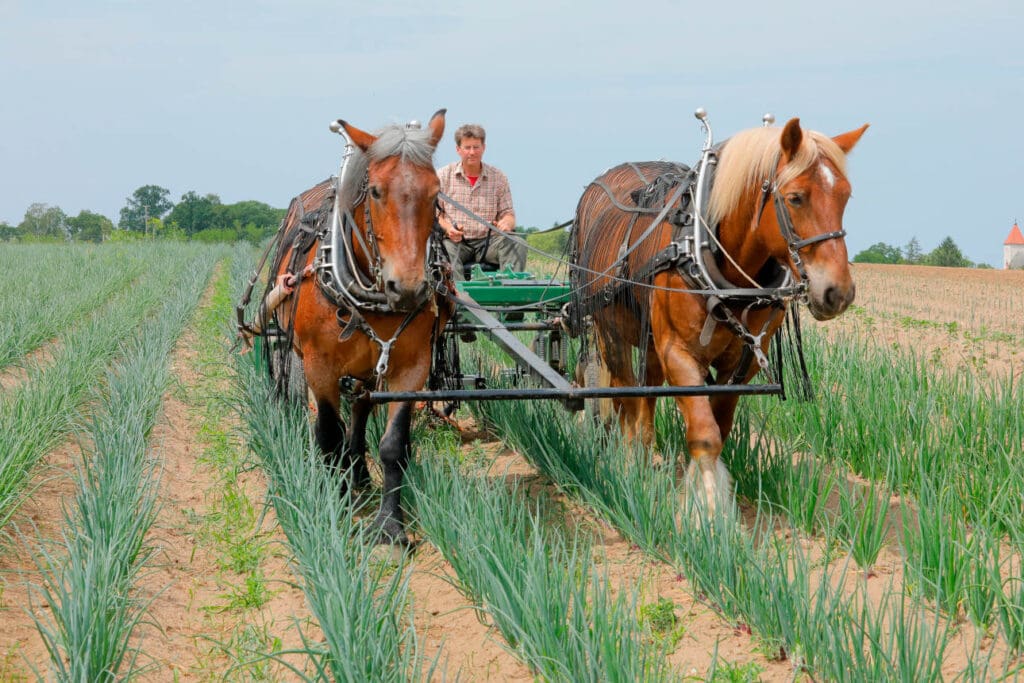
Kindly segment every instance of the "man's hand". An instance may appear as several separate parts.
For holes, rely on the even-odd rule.
[[[445,232],[448,238],[452,241],[457,243],[462,241],[464,234],[462,230],[458,226],[453,223],[450,227],[445,228]]]

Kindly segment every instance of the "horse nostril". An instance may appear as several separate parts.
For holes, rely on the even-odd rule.
[[[825,291],[823,298],[827,308],[833,311],[837,309],[840,302],[840,296],[836,287],[828,287]]]

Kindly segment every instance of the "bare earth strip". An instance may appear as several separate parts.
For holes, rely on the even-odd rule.
[[[826,336],[844,332],[871,339],[880,346],[909,348],[939,365],[992,376],[1019,379],[1024,375],[1024,271],[1012,271],[862,264],[855,264],[854,275],[857,285],[855,309],[831,321],[817,324],[809,315],[804,317]]]
[[[241,621],[273,625],[274,633],[283,639],[291,629],[292,616],[301,620],[307,616],[301,591],[291,587],[295,580],[284,561],[278,558],[263,568],[264,574],[275,586],[275,597],[260,610],[243,614],[221,608],[227,603],[225,581],[212,549],[199,541],[201,518],[210,511],[208,499],[218,486],[220,475],[213,467],[197,462],[203,450],[189,407],[168,391],[164,401],[164,417],[155,428],[153,437],[164,464],[160,497],[162,507],[153,530],[154,538],[161,550],[153,573],[148,576],[141,587],[144,593],[156,595],[149,610],[150,618],[160,629],[146,629],[142,643],[143,650],[154,658],[158,666],[151,680],[204,680],[218,671],[223,674],[232,664],[225,656],[218,656],[215,644],[230,642],[235,628]],[[180,381],[187,383],[191,373],[186,362],[191,353],[188,332],[176,352],[175,373]],[[266,484],[254,476],[247,487],[254,500],[263,500]],[[299,644],[297,634],[286,641],[291,647]],[[269,516],[265,523],[271,528],[276,523]]]
[[[35,593],[30,593],[29,583],[39,583],[29,546],[33,549],[40,539],[53,538],[60,533],[63,522],[62,504],[72,501],[76,488],[72,477],[76,463],[82,458],[80,449],[76,441],[68,441],[50,453],[43,459],[37,479],[38,487],[15,514],[11,528],[16,528],[11,544],[5,542],[0,553],[0,681],[34,680],[33,668],[45,677],[48,670],[49,657],[29,610],[41,619],[47,616],[48,608]]]

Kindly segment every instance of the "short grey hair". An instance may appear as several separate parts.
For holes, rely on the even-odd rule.
[[[471,138],[478,139],[482,142],[486,142],[486,134],[484,128],[477,124],[465,124],[456,129],[454,136],[457,146],[461,146],[463,138]]]

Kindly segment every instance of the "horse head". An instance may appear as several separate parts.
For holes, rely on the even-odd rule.
[[[845,175],[845,159],[869,125],[831,138],[813,131],[802,131],[798,118],[793,118],[784,126],[779,139],[779,151],[773,190],[775,210],[766,209],[761,221],[767,243],[774,258],[789,265],[795,276],[805,278],[808,308],[818,320],[827,320],[842,314],[855,298],[855,286],[850,272],[842,222],[845,207],[851,193],[851,186]]]
[[[373,135],[339,120],[351,140],[365,156],[366,174],[352,180],[358,183],[365,181],[365,195],[360,206],[353,207],[354,218],[363,238],[362,245],[355,246],[357,257],[365,269],[379,268],[377,278],[391,308],[397,312],[411,312],[427,302],[431,292],[427,274],[429,242],[435,219],[435,204],[440,185],[432,161],[434,149],[444,133],[446,109],[433,114],[425,130],[413,125],[388,127]]]

